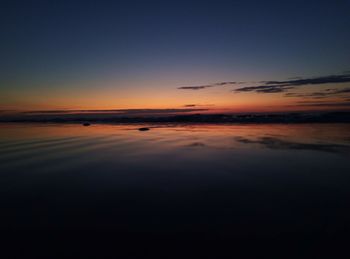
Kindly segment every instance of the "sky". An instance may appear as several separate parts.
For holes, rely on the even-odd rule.
[[[350,0],[311,1],[180,1],[109,1],[71,0],[29,1],[6,0],[1,2],[0,17],[1,40],[0,45],[0,110],[4,110],[147,109],[205,109],[215,112],[253,112],[328,109],[350,109]]]

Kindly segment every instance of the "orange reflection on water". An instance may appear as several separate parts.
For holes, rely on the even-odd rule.
[[[147,139],[151,138],[164,139],[171,141],[187,140],[188,142],[195,140],[210,141],[223,144],[229,139],[239,136],[245,138],[254,139],[260,137],[271,137],[280,138],[291,141],[305,142],[330,141],[342,143],[350,141],[350,124],[233,124],[229,125],[225,124],[220,125],[208,124],[153,124],[149,125],[127,124],[94,124],[87,127],[80,124],[60,124],[28,123],[5,123],[0,125],[0,140],[24,140],[48,138],[78,137],[121,136],[138,139]],[[150,131],[142,132],[138,131],[138,127],[149,127]]]

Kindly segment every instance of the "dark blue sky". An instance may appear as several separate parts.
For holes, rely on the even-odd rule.
[[[116,82],[113,87],[126,90],[135,84],[138,92],[142,89],[140,81],[144,80],[146,85],[155,84],[156,88],[173,89],[176,84],[182,85],[231,80],[255,80],[284,79],[295,76],[319,76],[343,72],[350,69],[350,1],[164,1],[62,1],[2,1],[0,18],[2,39],[0,48],[1,58],[1,91],[15,99],[16,91],[71,89],[76,93],[90,87],[81,82],[92,80],[111,80]],[[110,86],[99,85],[102,91],[110,91]],[[157,84],[157,78],[161,79]]]

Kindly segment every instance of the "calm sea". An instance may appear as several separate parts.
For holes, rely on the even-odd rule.
[[[186,251],[198,249],[198,242],[215,243],[215,253],[219,253],[221,244],[241,244],[246,254],[256,254],[267,249],[270,253],[274,249],[285,258],[292,254],[296,258],[316,258],[325,251],[334,253],[349,241],[350,209],[350,124],[284,124],[230,125],[146,125],[150,131],[138,131],[139,125],[93,125],[86,127],[76,124],[39,124],[0,124],[0,173],[1,231],[11,236],[31,233],[33,238],[37,233],[59,233],[67,236],[80,234],[77,243],[86,234],[98,239],[109,236],[130,241],[139,238],[149,248],[156,244],[157,250],[166,245],[166,240],[187,240]],[[281,240],[287,240],[279,250],[277,243]]]

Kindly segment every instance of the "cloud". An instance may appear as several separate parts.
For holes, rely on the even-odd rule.
[[[329,94],[321,92],[305,93],[299,93],[289,92],[291,93],[287,93],[283,96],[288,97],[300,97],[309,98],[318,99],[325,98],[329,96]]]
[[[38,110],[36,111],[24,111],[21,113],[26,114],[62,114],[76,112],[87,112],[89,111],[77,110]],[[103,112],[106,112],[104,109]]]
[[[333,75],[318,77],[302,79],[297,79],[282,81],[261,81],[262,85],[254,86],[243,87],[233,90],[236,92],[246,92],[269,93],[276,93],[285,92],[290,89],[293,89],[299,86],[312,85],[316,85],[333,83],[345,83],[350,82],[350,74],[337,75]]]
[[[319,77],[304,79],[291,80],[283,81],[265,81],[264,83],[268,85],[276,85],[293,86],[308,85],[313,84],[311,85],[317,84],[317,85],[321,84],[334,83],[341,83],[350,82],[350,74],[344,74],[342,75],[332,75]]]
[[[187,105],[183,105],[183,107],[191,108],[196,107],[201,107],[216,106],[213,104],[185,104]]]
[[[206,147],[207,145],[201,142],[194,142],[190,144],[185,146],[185,147],[198,148],[202,147]]]
[[[258,86],[252,86],[239,88],[234,90],[236,92],[249,92],[266,93],[278,93],[288,91],[286,90],[291,89],[294,87],[282,86],[275,86],[262,85]]]
[[[237,82],[232,81],[228,81],[226,82],[220,82],[212,84],[203,85],[193,86],[186,86],[178,87],[178,89],[185,90],[199,90],[214,87],[230,85],[236,84]]]
[[[307,150],[327,152],[335,153],[346,152],[350,152],[350,146],[331,143],[306,143],[290,141],[284,140],[279,138],[271,137],[261,137],[257,139],[250,139],[242,137],[237,137],[234,139],[238,142],[246,144],[258,144],[270,149],[276,149],[281,150],[279,149],[296,150]]]
[[[307,106],[330,107],[346,106],[350,106],[350,101],[346,101],[348,102],[299,102],[299,105],[297,106]]]
[[[350,93],[350,87],[346,88],[340,89],[327,89],[327,91],[333,91],[334,94],[345,93]]]
[[[205,111],[209,109],[201,108],[175,108],[173,109],[121,109],[99,110],[48,110],[26,111],[21,113],[31,115],[80,115],[78,114],[87,115],[95,115],[102,114],[109,115],[107,114],[114,115],[121,115],[125,116],[130,115],[141,115],[164,114],[171,114],[195,112]]]
[[[198,108],[190,109],[181,109],[176,108],[172,109],[125,109],[117,110],[125,114],[144,114],[142,113],[149,114],[162,114],[179,113],[184,113],[200,111],[206,111],[207,109]]]
[[[213,86],[208,85],[204,85],[202,86],[186,86],[180,87],[177,89],[188,90],[198,90],[208,88]]]
[[[346,87],[348,88],[336,89],[326,89],[326,90],[321,92],[303,93],[292,93],[294,92],[287,93],[286,92],[285,97],[298,97],[311,98],[318,99],[322,98],[326,98],[330,96],[342,94],[346,94],[350,93],[350,87]]]

